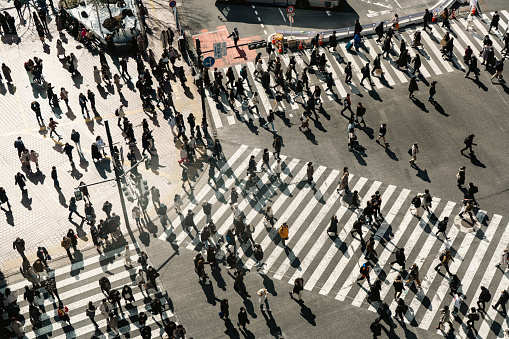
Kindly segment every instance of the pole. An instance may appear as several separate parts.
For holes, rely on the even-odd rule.
[[[290,22],[291,36],[292,41],[293,39],[293,27],[292,23],[293,21],[293,17],[291,16],[289,18]]]
[[[114,165],[113,168],[114,168],[116,183],[117,181],[117,186],[121,203],[121,206],[123,211],[124,219],[127,229],[131,229],[130,228],[126,207],[123,194],[121,188],[120,177],[118,168]],[[106,131],[108,142],[110,149],[110,153],[113,160],[114,154],[113,143],[111,135],[109,126],[109,122],[105,119],[104,123]]]
[[[205,67],[204,67],[200,69],[199,86],[200,93],[201,99],[201,106],[203,115],[202,118],[202,129],[207,129],[208,125],[207,120],[207,114],[205,100],[205,92],[203,82],[204,82],[203,77],[203,72],[207,71]]]

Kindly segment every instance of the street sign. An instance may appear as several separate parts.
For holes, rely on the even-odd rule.
[[[290,14],[290,13],[294,13],[295,9],[295,7],[293,6],[289,6],[287,9],[287,13]]]
[[[227,44],[226,42],[222,42],[222,49],[221,47],[222,52],[222,56],[226,56],[227,54]]]
[[[213,46],[214,53],[214,57],[215,59],[219,59],[222,58],[221,47],[221,43],[214,43]]]
[[[214,65],[215,61],[215,59],[213,57],[209,56],[207,57],[203,60],[203,65],[208,68],[210,68]]]
[[[169,6],[172,8],[176,7],[176,1],[173,0],[169,2]]]

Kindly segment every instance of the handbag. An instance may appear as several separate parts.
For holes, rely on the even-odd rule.
[[[446,46],[447,42],[445,39],[442,39],[440,42],[440,43],[442,46]]]
[[[400,27],[399,23],[396,23],[394,27],[397,31]]]

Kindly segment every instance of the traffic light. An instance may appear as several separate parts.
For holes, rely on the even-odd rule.
[[[267,45],[267,41],[263,40],[255,42],[253,42],[248,44],[248,49],[251,50],[261,48],[265,48]]]
[[[148,196],[150,192],[149,189],[148,185],[147,180],[140,180],[139,183],[140,195],[143,197]]]
[[[195,38],[196,49],[197,51],[198,56],[200,56],[202,54],[201,47],[201,43],[199,39],[200,38]]]
[[[134,202],[134,198],[132,194],[129,186],[125,184],[122,184],[122,190],[127,200],[131,202]]]

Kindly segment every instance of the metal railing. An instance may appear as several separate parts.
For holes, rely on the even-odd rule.
[[[323,38],[325,42],[332,34],[335,30],[338,41],[339,40],[355,36],[354,35],[354,26],[340,28],[318,32],[314,31],[300,32],[293,32],[294,41],[296,39],[305,40],[304,43],[310,43],[312,38],[314,38],[317,34]],[[409,25],[423,22],[424,11],[398,18],[400,27],[408,26]],[[429,11],[438,18],[446,9],[450,11],[450,8],[457,0],[442,0],[430,9]],[[361,25],[363,29],[363,34],[374,34],[376,26],[378,26],[379,22],[367,25]],[[278,31],[275,33],[280,33],[285,36],[290,35],[291,31]],[[386,21],[382,21],[385,29],[391,21],[387,19]]]

